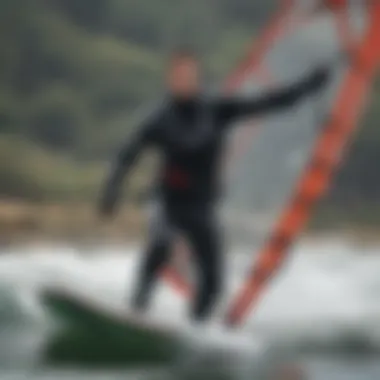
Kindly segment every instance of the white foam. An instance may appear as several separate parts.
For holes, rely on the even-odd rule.
[[[301,337],[314,335],[319,338],[323,330],[329,331],[333,325],[336,330],[346,331],[349,325],[368,333],[380,330],[378,299],[380,288],[380,255],[364,256],[344,241],[334,240],[311,245],[304,243],[298,246],[292,258],[284,270],[272,284],[263,298],[256,313],[252,314],[242,334],[219,330],[216,323],[204,334],[197,334],[208,338],[209,342],[228,342],[232,345],[243,345],[244,339],[253,342],[259,332],[296,333]],[[71,288],[85,289],[97,297],[110,300],[116,304],[126,305],[137,270],[138,257],[136,253],[125,249],[103,250],[104,254],[91,255],[91,251],[85,254],[72,248],[61,247],[44,251],[9,252],[0,258],[0,281],[24,289],[61,284],[69,284]],[[155,295],[152,313],[152,318],[163,319],[167,322],[185,326],[188,307],[187,301],[183,300],[165,285],[161,285]],[[238,271],[230,274],[235,282],[244,275]]]

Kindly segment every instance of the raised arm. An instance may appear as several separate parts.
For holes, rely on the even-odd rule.
[[[228,125],[242,118],[258,116],[265,113],[280,111],[290,107],[306,96],[319,90],[327,82],[328,76],[328,70],[325,68],[319,68],[291,85],[282,89],[275,90],[263,95],[250,98],[230,97],[221,98],[217,103],[219,114],[222,119],[223,125]]]
[[[129,172],[141,151],[147,146],[154,141],[160,122],[161,110],[156,110],[143,120],[138,129],[133,135],[122,147],[116,156],[106,180],[104,188],[102,192],[99,208],[100,214],[104,216],[111,215],[120,196],[120,192],[124,178],[128,175]]]

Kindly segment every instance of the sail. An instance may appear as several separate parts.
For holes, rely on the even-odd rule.
[[[288,34],[281,37],[264,59],[264,63],[273,80],[279,83],[299,76],[316,64],[329,63],[333,70],[333,76],[328,87],[321,93],[306,100],[293,109],[275,116],[268,117],[260,121],[260,132],[252,142],[243,157],[234,170],[236,177],[233,182],[243,184],[232,188],[226,207],[244,212],[251,216],[254,230],[254,262],[247,279],[235,297],[228,311],[227,322],[234,324],[241,322],[262,293],[269,279],[283,263],[286,254],[308,220],[314,204],[327,188],[335,168],[341,162],[343,150],[356,125],[371,78],[379,61],[380,55],[376,47],[380,42],[380,3],[357,2],[337,2],[334,7],[320,7],[313,17],[309,16],[307,22],[301,23]],[[253,77],[247,76],[244,87],[246,91],[264,91]]]
[[[331,69],[331,79],[324,90],[305,99],[290,109],[273,115],[264,116],[257,120],[242,123],[241,127],[235,129],[235,134],[232,138],[232,159],[229,166],[229,190],[224,207],[231,223],[229,230],[231,239],[235,236],[237,241],[244,241],[244,232],[241,227],[242,224],[246,226],[247,239],[251,241],[253,232],[255,245],[263,245],[293,193],[296,182],[309,161],[315,142],[321,134],[325,122],[328,118],[338,94],[347,71],[351,65],[336,14],[329,9],[321,9],[302,18],[301,13],[310,2],[300,2],[272,46],[260,60],[261,69],[258,73],[253,70],[248,71],[236,92],[251,97],[255,94],[261,95],[273,87],[281,88],[299,80],[317,67],[326,66]],[[366,28],[365,12],[358,12],[350,21],[350,38],[361,38]]]
[[[231,284],[232,302],[228,309],[227,321],[233,325],[241,322],[262,293],[270,277],[281,266],[291,245],[299,235],[312,211],[312,207],[328,186],[334,169],[341,160],[343,150],[356,125],[371,78],[379,61],[380,54],[376,46],[380,46],[380,5],[376,1],[310,0],[310,1],[284,1],[284,8],[265,32],[257,47],[227,82],[226,90],[244,96],[261,95],[271,88],[285,86],[298,80],[317,67],[325,65],[331,68],[332,75],[328,85],[319,93],[305,99],[291,109],[272,115],[266,115],[257,120],[245,120],[231,135],[231,148],[226,169],[227,192],[222,210],[226,224],[227,238],[231,261],[238,253],[252,256],[253,265],[242,285]],[[171,272],[170,279],[184,290],[190,289]]]

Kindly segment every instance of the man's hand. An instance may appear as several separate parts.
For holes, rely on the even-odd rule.
[[[114,215],[115,207],[115,202],[111,202],[106,196],[104,199],[102,199],[98,207],[98,212],[100,217],[104,219],[110,219]]]
[[[330,77],[330,71],[327,66],[323,66],[318,68],[312,73],[310,77],[307,81],[306,86],[310,91],[316,91],[320,90],[323,86],[325,86],[328,81]]]

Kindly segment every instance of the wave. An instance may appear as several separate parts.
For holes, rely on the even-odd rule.
[[[225,363],[228,368],[244,368],[241,357],[242,351],[247,368],[258,368],[267,364],[271,367],[275,360],[280,361],[303,354],[356,355],[379,355],[380,313],[376,310],[379,286],[378,273],[380,259],[376,256],[357,255],[346,243],[316,247],[300,246],[295,254],[293,262],[269,292],[261,308],[240,334],[254,343],[259,342],[259,350],[244,350],[238,339],[226,338],[231,343],[226,351],[231,360],[227,361],[225,353],[218,348],[219,343],[207,347],[207,353],[200,348],[212,340],[209,336],[199,342],[193,341],[178,352],[190,352],[199,354],[196,360],[203,362]],[[0,258],[0,366],[51,364],[56,363],[58,357],[75,360],[77,365],[98,366],[124,365],[128,362],[135,367],[144,355],[144,345],[115,336],[104,336],[74,324],[62,326],[50,320],[39,301],[40,290],[61,284],[85,287],[96,296],[112,298],[116,302],[125,302],[126,279],[131,278],[135,269],[136,257],[121,251],[99,250],[107,253],[93,256],[84,255],[74,249],[63,249],[55,247],[50,249],[10,253]],[[174,321],[183,318],[183,303],[176,301],[168,289],[160,289],[155,312],[160,313],[164,310]],[[175,357],[166,362],[191,367],[196,372],[208,366],[183,364],[177,352]],[[153,366],[159,364],[158,357],[149,360]]]

